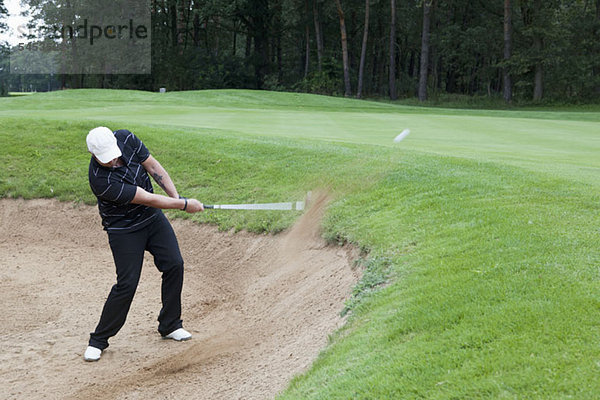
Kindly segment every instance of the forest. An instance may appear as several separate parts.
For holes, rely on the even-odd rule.
[[[506,102],[559,100],[566,102],[595,102],[600,96],[600,0],[227,0],[148,0],[151,17],[151,72],[142,74],[82,74],[33,75],[10,73],[11,48],[4,43],[0,60],[0,92],[33,90],[42,91],[64,88],[113,88],[157,91],[163,87],[170,91],[231,88],[240,88],[303,92],[361,98],[416,98],[422,101],[441,95],[479,96],[502,99]],[[34,19],[50,25],[66,15],[55,10],[65,10],[71,2],[64,0],[23,0]],[[6,29],[3,19],[8,12],[0,0],[0,29]]]

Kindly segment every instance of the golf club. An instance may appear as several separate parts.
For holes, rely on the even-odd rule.
[[[204,205],[204,209],[220,209],[243,210],[304,210],[305,202],[301,201],[296,202],[274,203],[250,204],[233,204],[211,205]]]
[[[304,210],[307,204],[310,203],[311,199],[312,192],[309,191],[306,196],[304,201],[273,203],[242,204],[238,204],[204,205],[204,209],[219,209],[242,210],[282,210],[286,211],[297,210]]]

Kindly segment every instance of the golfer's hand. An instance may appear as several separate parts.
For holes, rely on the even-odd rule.
[[[188,199],[188,203],[187,205],[186,212],[191,213],[201,212],[205,210],[202,203],[195,199]]]

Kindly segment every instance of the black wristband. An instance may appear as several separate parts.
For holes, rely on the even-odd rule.
[[[179,197],[180,199],[184,199],[185,203],[184,207],[183,207],[182,211],[186,211],[188,203],[188,199],[186,197],[180,196]]]

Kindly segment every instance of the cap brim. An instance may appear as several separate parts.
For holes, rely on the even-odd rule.
[[[114,159],[119,157],[122,155],[121,151],[117,145],[113,146],[115,147],[112,147],[106,151],[101,154],[94,154],[97,159],[102,163],[108,163]]]

